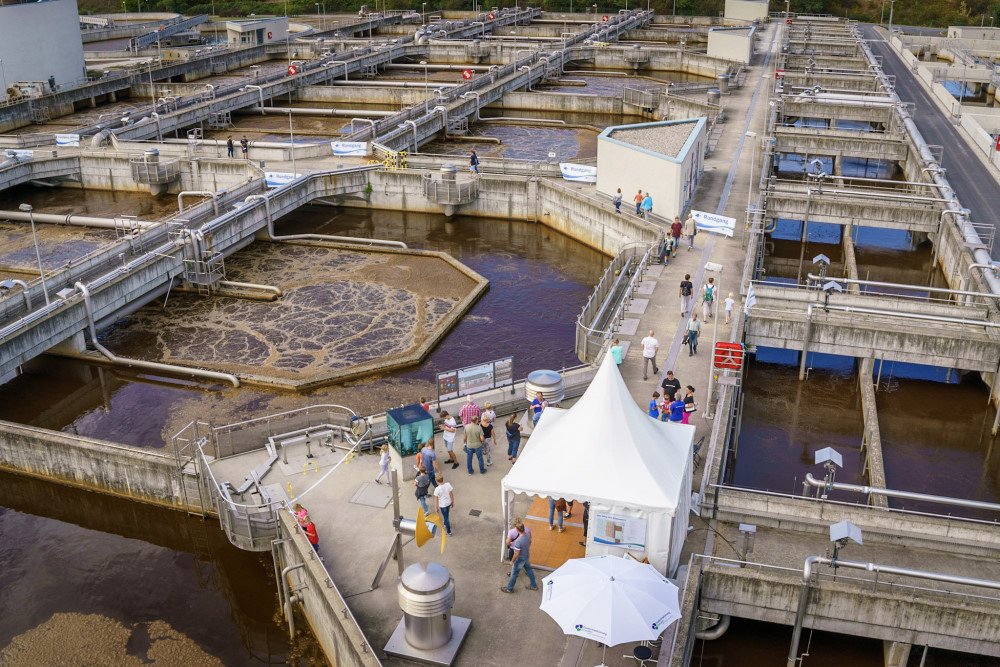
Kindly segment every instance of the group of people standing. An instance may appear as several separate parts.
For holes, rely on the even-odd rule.
[[[654,390],[649,405],[648,412],[649,416],[664,422],[683,424],[689,424],[690,415],[697,410],[697,403],[695,399],[695,388],[691,385],[685,385],[683,396],[681,392],[681,383],[674,375],[673,370],[668,370],[661,384],[662,394]]]

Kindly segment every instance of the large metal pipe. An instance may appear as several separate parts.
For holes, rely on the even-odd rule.
[[[279,297],[283,296],[283,291],[281,288],[274,286],[243,282],[221,280],[217,284],[223,287],[240,288],[253,289],[263,291],[270,292]]]
[[[344,117],[361,116],[384,117],[392,115],[398,112],[390,111],[362,110],[340,109],[306,108],[255,107],[252,107],[247,110],[255,113],[259,112],[265,115],[270,114],[286,114],[306,116],[333,116]]]
[[[121,229],[132,224],[132,221],[118,222],[113,218],[95,217],[88,216],[39,213],[33,212],[35,222],[112,229]],[[0,218],[15,221],[29,221],[30,213],[18,211],[0,211]],[[150,221],[136,221],[137,226],[142,229],[148,229],[158,224]]]
[[[218,204],[218,198],[219,194],[213,191],[201,190],[193,190],[191,191],[183,191],[178,193],[177,197],[179,213],[184,210],[184,206],[183,201],[186,196],[192,196],[199,195],[205,197],[211,197],[213,202],[213,207],[214,213],[217,217],[219,213]]]
[[[236,387],[240,387],[240,381],[236,376],[231,374],[156,362],[151,362],[121,357],[115,355],[98,341],[97,334],[97,329],[94,318],[90,292],[87,286],[80,282],[76,282],[74,286],[83,294],[88,326],[93,346],[111,362],[117,365],[128,367],[172,374],[188,375],[218,381],[225,381]]]
[[[385,69],[416,70],[420,70],[427,69],[433,71],[461,71],[465,70],[480,71],[489,71],[490,65],[444,65],[440,64],[434,65],[431,64],[424,66],[415,63],[413,64],[390,63],[379,66]]]
[[[866,494],[951,505],[1000,512],[1000,504],[904,491],[900,491],[838,482],[829,482],[817,479],[810,473],[807,474],[803,484],[804,489],[808,486],[830,490],[839,490],[855,492]]]
[[[296,595],[289,595],[287,576],[291,571],[305,567],[306,563],[300,563],[288,566],[283,569],[280,577],[284,600],[283,611],[288,621],[289,627],[289,637],[294,640],[294,617],[291,605],[294,602],[300,601],[300,597]]]
[[[268,195],[251,195],[245,198],[245,202],[260,201],[264,202],[267,225],[268,239],[274,241],[303,240],[311,240],[328,241],[376,246],[394,247],[404,249],[408,249],[407,245],[403,242],[387,240],[317,234],[304,234],[277,236],[274,231],[273,222],[273,217],[270,210],[270,201]]]
[[[926,571],[914,570],[872,563],[829,558],[821,556],[811,556],[805,559],[798,608],[787,661],[787,667],[796,667],[798,660],[798,646],[801,636],[802,626],[808,602],[809,589],[814,565],[824,564],[882,574],[888,574],[991,589],[1000,591],[1000,582]]]
[[[332,85],[364,86],[367,87],[385,87],[408,88],[414,88],[425,89],[424,83],[407,81],[344,81],[336,80],[331,82]],[[463,84],[435,82],[435,87],[440,88],[454,88]]]
[[[731,620],[731,616],[723,614],[715,625],[705,630],[695,633],[695,637],[700,640],[707,641],[715,640],[721,638],[729,628]]]

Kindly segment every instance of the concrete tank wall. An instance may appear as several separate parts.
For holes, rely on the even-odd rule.
[[[137,448],[0,420],[0,469],[134,500],[182,510],[188,509],[183,500],[182,480],[186,487],[192,510],[199,511],[197,483],[193,474],[179,475],[173,453]]]
[[[53,75],[58,86],[73,85],[86,74],[76,0],[48,0],[27,4],[0,6],[0,55],[8,85],[18,81],[46,81]],[[0,98],[6,94],[0,90]]]

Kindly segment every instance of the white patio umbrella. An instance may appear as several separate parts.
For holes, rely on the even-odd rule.
[[[665,628],[681,616],[678,600],[678,589],[650,565],[614,556],[603,556],[570,560],[543,580],[543,593],[540,608],[551,616],[566,634],[596,640],[607,647],[629,642],[654,640]]]

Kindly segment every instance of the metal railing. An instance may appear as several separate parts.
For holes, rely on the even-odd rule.
[[[576,320],[576,350],[578,358],[584,362],[594,361],[624,317],[657,245],[663,241],[658,239],[655,244],[633,243],[624,246],[612,260]]]
[[[281,432],[324,425],[328,425],[346,438],[355,438],[359,443],[366,435],[365,428],[357,431],[353,428],[358,419],[355,412],[349,408],[334,404],[318,404],[217,427],[211,429],[213,443],[216,458],[222,458],[262,448],[269,438]]]
[[[154,162],[145,160],[142,156],[136,156],[129,159],[129,163],[133,178],[136,182],[146,184],[166,184],[178,178],[180,174],[180,159],[162,160]]]
[[[424,173],[422,177],[425,197],[437,203],[444,205],[460,205],[470,203],[478,197],[478,179],[451,179],[439,178],[435,179],[433,173]]]

